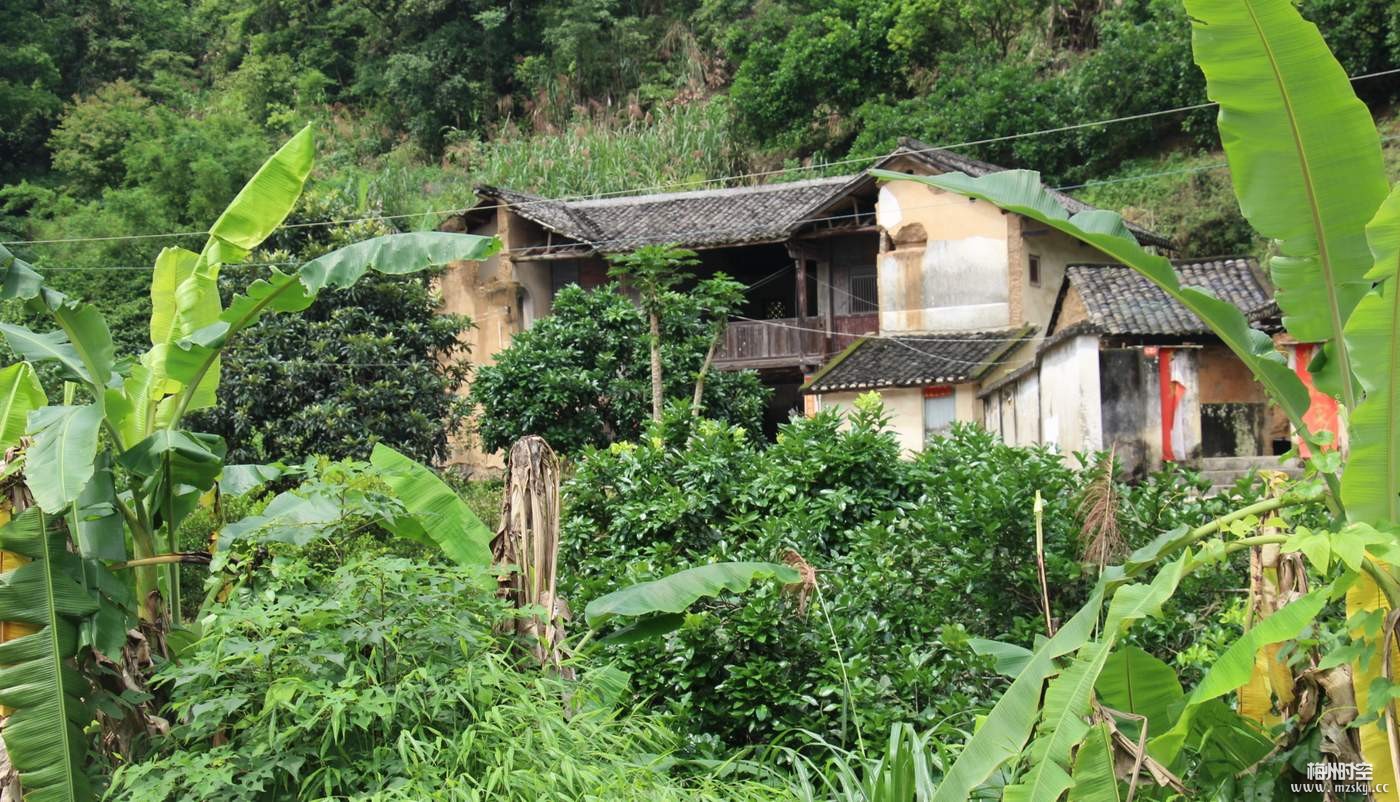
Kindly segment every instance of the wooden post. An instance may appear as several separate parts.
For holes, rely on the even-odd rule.
[[[803,361],[806,353],[806,331],[804,330],[807,316],[807,304],[806,283],[807,270],[806,261],[802,254],[798,253],[795,258],[796,268],[796,313],[798,330],[794,331],[798,345],[799,364]]]

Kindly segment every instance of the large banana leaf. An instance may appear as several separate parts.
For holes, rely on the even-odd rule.
[[[118,502],[112,470],[110,456],[104,452],[98,454],[94,464],[94,473],[69,510],[68,516],[69,530],[81,556],[85,558],[113,561],[122,561],[128,558],[125,526],[116,506]]]
[[[1356,521],[1400,523],[1400,187],[1394,189],[1366,229],[1376,265],[1366,278],[1380,285],[1360,300],[1347,323],[1346,336],[1353,358],[1355,374],[1366,395],[1350,417],[1351,452],[1343,474],[1342,494],[1349,517]]]
[[[22,435],[26,432],[29,413],[47,404],[47,398],[32,366],[26,362],[18,362],[0,371],[0,453],[18,444]]]
[[[1096,691],[1106,705],[1116,710],[1146,717],[1149,733],[1164,733],[1173,723],[1175,711],[1185,696],[1176,674],[1170,666],[1136,646],[1127,646],[1117,650],[1109,658],[1096,686]]]
[[[26,480],[36,502],[46,513],[57,514],[77,498],[93,477],[103,411],[95,404],[76,406],[46,406],[30,414],[29,428],[34,440],[26,459]]]
[[[1056,800],[1074,784],[1071,775],[1073,749],[1089,734],[1090,726],[1086,722],[1094,687],[1110,652],[1110,643],[1108,639],[1083,646],[1070,667],[1050,682],[1046,690],[1038,736],[1030,749],[1031,769],[1019,783],[1006,787],[1003,799],[1007,802],[1040,802]]]
[[[452,490],[428,468],[381,443],[374,446],[370,461],[403,504],[409,516],[386,522],[390,529],[398,535],[440,548],[445,555],[461,565],[489,566],[492,560],[490,544],[494,534]]]
[[[312,127],[308,124],[283,145],[251,178],[210,229],[211,242],[206,251],[216,243],[221,252],[216,260],[203,255],[202,261],[224,262],[243,258],[276,230],[290,213],[300,195],[314,163],[315,147]]]
[[[770,578],[788,584],[800,581],[800,576],[794,568],[783,564],[762,562],[720,562],[683,570],[656,580],[639,583],[594,599],[585,607],[585,617],[590,627],[597,629],[616,617],[640,617],[683,612],[702,598],[717,596],[727,591],[737,593],[744,592],[756,582]]]
[[[1122,798],[1116,773],[1112,736],[1105,722],[1093,727],[1075,756],[1072,787],[1069,796],[1069,802],[1121,802]]]
[[[115,353],[114,344],[104,316],[91,304],[64,300],[51,310],[68,339],[90,378],[93,393],[100,398],[111,376]]]
[[[142,479],[142,491],[148,498],[161,500],[152,509],[154,520],[166,525],[169,533],[195,508],[200,494],[212,488],[222,466],[228,448],[222,438],[212,434],[160,429],[121,454],[116,462],[132,475]],[[170,550],[178,550],[173,541],[169,546]]]
[[[1024,668],[988,714],[982,724],[967,742],[957,760],[945,775],[932,802],[964,802],[1003,765],[1020,754],[1035,725],[1044,680],[1055,671],[1054,659],[1082,648],[1089,640],[1098,622],[1098,612],[1103,600],[1103,589],[1100,583],[1083,607],[1049,639],[1036,648]]]
[[[1389,787],[1389,793],[1377,794],[1377,802],[1395,802],[1400,799],[1400,787],[1391,754],[1385,719],[1382,715],[1357,726],[1361,755],[1373,768],[1373,785]],[[1364,642],[1368,637],[1361,613],[1379,611],[1377,618],[1382,617],[1390,612],[1383,592],[1369,575],[1362,573],[1348,589],[1346,596],[1346,612],[1349,623],[1349,633],[1353,642]],[[1371,699],[1373,692],[1380,693],[1387,686],[1376,681],[1384,677],[1384,652],[1376,647],[1367,654],[1357,656],[1351,663],[1357,710],[1363,715],[1382,705],[1383,701]],[[1392,644],[1392,665],[1400,661],[1400,651]]]
[[[221,311],[218,277],[221,264],[244,259],[280,226],[295,206],[314,163],[314,141],[310,125],[298,132],[259,168],[210,229],[210,237],[200,255],[178,248],[167,248],[158,256],[151,290],[152,308],[151,328],[152,348],[142,359],[155,381],[163,386],[169,374],[165,364],[169,350],[175,342],[216,321]],[[216,358],[201,372],[198,385],[185,397],[182,411],[204,409],[215,404],[220,369]],[[160,423],[166,423],[175,412],[172,401],[162,410]]]
[[[168,376],[165,363],[168,351],[179,339],[216,320],[221,308],[217,292],[204,294],[204,304],[190,303],[191,308],[210,313],[209,318],[182,316],[176,299],[182,284],[192,277],[200,255],[181,248],[164,248],[156,259],[150,291],[152,309],[149,324],[152,346],[141,360],[148,382],[162,391],[153,400],[147,392],[145,403],[134,405],[133,411],[143,415],[147,415],[147,405],[164,393],[164,383]],[[191,285],[191,295],[199,296],[200,284]],[[169,388],[173,392],[179,390],[177,385]]]
[[[0,244],[0,299],[30,299],[36,297],[44,286],[42,276],[34,270],[32,266],[17,257],[4,246]]]
[[[1071,215],[1041,186],[1038,172],[1020,170],[992,173],[975,179],[960,173],[921,177],[875,169],[871,174],[884,179],[918,181],[951,192],[988,201],[1009,212],[1024,215],[1081,240],[1143,275],[1207,323],[1250,369],[1280,405],[1300,433],[1308,431],[1301,418],[1309,404],[1309,393],[1272,343],[1271,337],[1250,327],[1241,309],[1201,289],[1182,286],[1169,260],[1145,251],[1136,241],[1116,213],[1099,210]]]
[[[1302,341],[1327,341],[1335,356],[1334,385],[1352,405],[1349,359],[1342,337],[1344,324],[1371,284],[1364,276],[1372,263],[1364,231],[1387,191],[1378,134],[1368,109],[1354,94],[1350,81],[1313,24],[1304,20],[1290,0],[1185,0],[1192,21],[1194,58],[1206,77],[1208,97],[1220,104],[1218,125],[1241,210],[1256,231],[1277,241],[1281,255],[1272,260],[1271,271],[1288,332]]]
[[[55,361],[59,363],[64,378],[95,385],[96,381],[89,371],[82,358],[63,330],[39,333],[15,324],[0,323],[0,332],[14,351],[26,360],[33,362]]]
[[[0,702],[14,710],[2,730],[10,760],[18,770],[25,799],[65,802],[92,799],[92,791],[82,770],[86,739],[81,729],[92,719],[88,706],[89,686],[72,662],[80,647],[80,632],[99,607],[97,596],[76,580],[70,570],[78,557],[67,552],[63,535],[48,528],[42,511],[35,506],[0,528],[0,549],[22,555],[31,561],[0,577],[0,620],[20,622],[37,630],[0,645]]]
[[[1281,608],[1237,639],[1216,661],[1189,697],[1173,728],[1150,740],[1149,749],[1154,758],[1168,765],[1175,759],[1186,739],[1195,713],[1203,704],[1232,691],[1248,682],[1253,671],[1255,653],[1264,646],[1296,638],[1317,616],[1329,598],[1330,586],[1324,586]]]

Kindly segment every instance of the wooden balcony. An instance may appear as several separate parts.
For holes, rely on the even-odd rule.
[[[824,317],[786,318],[767,320],[736,320],[729,323],[726,329],[724,345],[716,358],[717,366],[731,368],[767,368],[819,364],[854,341],[858,336],[876,332],[878,328],[878,313],[836,316],[829,321]]]

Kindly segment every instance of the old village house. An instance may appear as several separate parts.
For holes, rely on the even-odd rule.
[[[487,262],[454,267],[441,279],[446,311],[470,315],[478,324],[470,341],[472,358],[484,362],[549,309],[554,293],[571,282],[588,289],[607,282],[606,256],[648,244],[675,243],[700,253],[697,280],[722,270],[749,286],[747,304],[728,329],[719,367],[755,369],[775,392],[768,417],[771,428],[795,412],[847,406],[863,391],[881,394],[903,446],[912,450],[956,420],[982,423],[1013,443],[1054,443],[1067,453],[1113,446],[1131,470],[1150,469],[1164,461],[1228,460],[1207,464],[1221,480],[1288,448],[1289,434],[1246,368],[1201,323],[1146,280],[1084,243],[990,204],[910,181],[879,182],[864,171],[856,175],[743,187],[568,201],[553,200],[502,188],[480,187],[481,203],[445,222],[444,229],[500,236],[505,249]],[[1278,332],[1277,314],[1264,275],[1246,258],[1177,263],[1185,283],[1204,287],[1240,306],[1263,332]],[[957,171],[977,176],[1003,168],[906,140],[870,167],[918,175]],[[477,467],[499,463],[464,440],[454,449],[453,462]],[[1305,379],[1308,344],[1280,343]],[[1170,244],[1157,234],[1129,225],[1142,244],[1161,249]],[[1055,194],[1071,213],[1090,208],[1070,196]]]

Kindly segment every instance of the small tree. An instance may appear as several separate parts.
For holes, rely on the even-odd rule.
[[[550,315],[514,337],[510,346],[496,355],[494,364],[477,367],[470,397],[478,436],[484,449],[501,450],[526,435],[542,435],[559,454],[576,454],[586,448],[639,438],[648,422],[648,353],[646,316],[614,285],[587,291],[571,285],[558,292]],[[665,394],[673,398],[691,396],[693,381],[714,338],[712,324],[705,320],[695,295],[671,292],[660,316],[662,374]],[[701,391],[707,416],[758,432],[769,393],[752,371],[720,371],[709,377]]]
[[[700,264],[695,252],[672,245],[648,245],[628,254],[612,258],[613,265],[609,270],[609,276],[627,281],[639,292],[642,306],[648,316],[651,377],[652,420],[660,422],[664,401],[661,350],[661,315],[666,299],[683,277],[683,269]]]
[[[449,435],[463,425],[465,408],[455,391],[469,374],[468,350],[458,336],[472,324],[464,316],[440,314],[440,299],[431,287],[432,270],[408,276],[369,274],[351,288],[326,290],[302,315],[267,317],[244,333],[226,352],[218,405],[200,413],[196,427],[226,438],[229,462],[255,462],[314,454],[335,458],[366,458],[375,444],[381,441],[420,461],[434,462],[445,455]],[[340,226],[284,229],[274,235],[270,261],[310,261],[338,247],[395,231],[383,221],[364,220]],[[291,219],[298,221],[354,218],[366,212],[329,192],[305,195]],[[248,281],[250,268],[224,272],[219,285],[225,301]]]
[[[702,398],[707,374],[722,342],[729,318],[743,303],[746,286],[722,272],[717,272],[713,278],[701,282],[693,294],[700,306],[702,313],[708,313],[712,338],[696,378],[691,407],[693,415],[699,415],[702,408]]]

